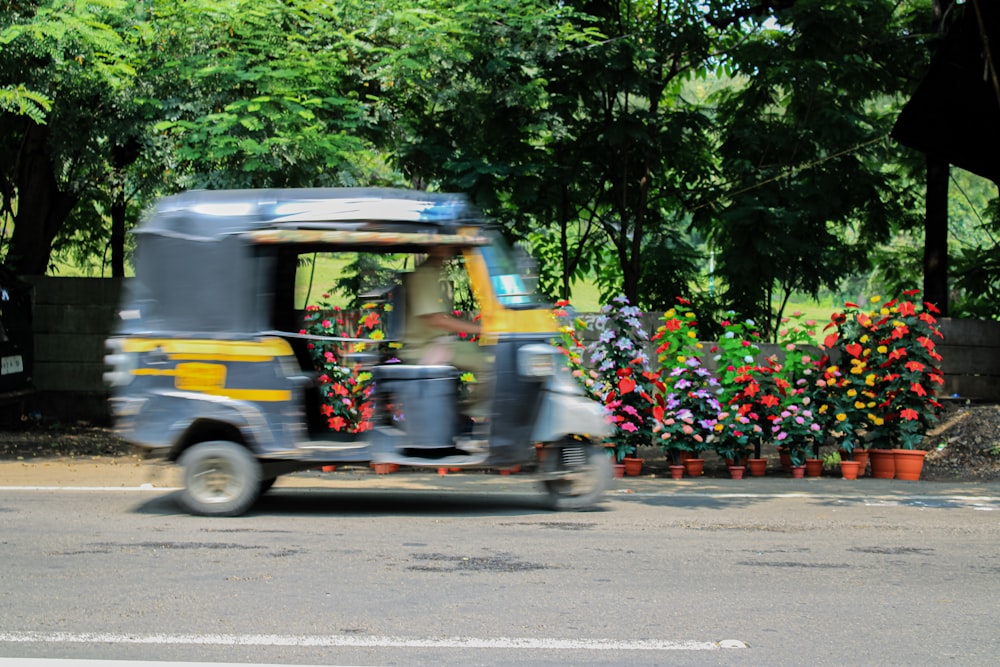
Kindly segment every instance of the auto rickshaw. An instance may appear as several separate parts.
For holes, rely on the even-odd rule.
[[[196,515],[233,516],[247,512],[281,475],[320,467],[387,463],[420,468],[504,469],[517,466],[541,479],[546,504],[555,509],[580,509],[597,503],[610,482],[612,468],[601,442],[610,428],[601,406],[586,397],[565,368],[564,356],[551,342],[558,326],[548,305],[528,288],[516,271],[519,263],[501,237],[463,196],[392,189],[325,188],[188,192],[160,199],[135,230],[134,277],[126,282],[115,331],[107,341],[106,372],[111,412],[119,436],[151,457],[180,464],[184,478],[178,501]],[[296,289],[304,258],[313,253],[374,253],[415,258],[435,246],[448,246],[460,255],[481,316],[480,344],[488,349],[494,367],[483,381],[489,382],[490,417],[477,425],[480,448],[462,448],[468,423],[459,416],[460,373],[451,365],[402,364],[393,352],[401,343],[406,301],[402,280],[380,291],[388,321],[378,337],[312,335],[302,324],[308,314]],[[332,429],[320,406],[327,375],[317,372],[314,351],[321,345],[336,345],[354,358],[341,362],[363,368],[371,383],[365,423],[354,429]]]

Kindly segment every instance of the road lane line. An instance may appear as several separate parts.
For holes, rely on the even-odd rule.
[[[614,651],[653,651],[676,650],[700,651],[748,647],[745,643],[738,640],[710,641],[687,640],[683,641],[654,640],[576,639],[509,637],[486,638],[464,637],[326,636],[307,635],[233,634],[151,634],[147,635],[89,632],[0,632],[0,643],[60,643],[246,646],[342,647],[363,648],[434,648]]]

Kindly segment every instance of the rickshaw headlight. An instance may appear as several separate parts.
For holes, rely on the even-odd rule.
[[[555,374],[558,368],[559,358],[559,352],[554,346],[542,344],[530,344],[521,347],[518,351],[518,370],[520,375],[524,377],[546,377]]]

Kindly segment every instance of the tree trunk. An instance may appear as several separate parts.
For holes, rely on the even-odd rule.
[[[947,244],[948,228],[948,191],[950,167],[946,161],[936,156],[928,154],[927,162],[924,229],[925,233],[923,264],[923,294],[924,300],[935,305],[941,312],[942,317],[948,317],[948,248]]]
[[[116,189],[111,208],[111,263],[112,277],[125,278],[125,236],[127,204],[123,187]]]
[[[21,148],[17,173],[17,213],[6,262],[14,272],[23,275],[44,275],[48,267],[54,239],[71,211],[80,199],[77,195],[61,191],[56,180],[48,145],[49,127],[29,122]]]

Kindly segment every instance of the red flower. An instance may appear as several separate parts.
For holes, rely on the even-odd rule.
[[[907,352],[905,348],[898,348],[891,350],[888,356],[890,360],[898,360],[903,358],[907,356]]]
[[[905,368],[909,371],[914,372],[919,372],[924,370],[925,365],[917,361],[910,361],[905,364]]]
[[[761,397],[759,402],[766,407],[773,407],[777,406],[780,402],[777,396],[768,394]]]
[[[911,316],[916,315],[915,307],[912,302],[906,301],[899,304],[899,314],[902,316]]]
[[[913,383],[910,389],[919,396],[926,396],[927,394],[926,390],[918,383]]]
[[[855,343],[853,343],[846,346],[845,347],[846,352],[855,358],[859,358],[863,350],[862,345]]]
[[[623,377],[619,379],[618,388],[621,394],[626,394],[632,392],[636,386],[636,382],[632,379],[628,377]]]
[[[905,420],[909,421],[916,420],[920,417],[916,410],[909,408],[907,408],[900,411],[900,417]]]

